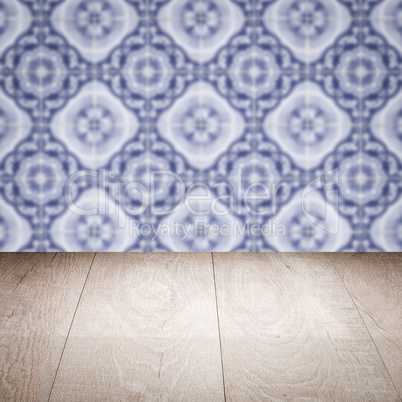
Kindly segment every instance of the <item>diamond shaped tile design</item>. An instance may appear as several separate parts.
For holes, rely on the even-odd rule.
[[[269,113],[265,119],[264,126],[266,136],[279,143],[286,144],[286,149],[291,155],[294,162],[302,168],[311,169],[322,161],[323,157],[328,153],[342,140],[347,138],[351,130],[352,122],[348,114],[336,105],[331,98],[327,97],[320,87],[310,82],[303,82],[297,86],[284,102],[279,105],[274,113]]]
[[[211,85],[204,83],[197,83],[192,85],[182,97],[176,101],[170,109],[162,113],[158,121],[159,132],[163,138],[176,144],[178,151],[188,156],[190,165],[196,169],[204,169],[212,166],[219,155],[223,154],[230,144],[240,137],[243,132],[245,125],[243,117],[220,96]]]
[[[95,63],[104,59],[113,48],[119,45],[122,40],[129,32],[134,30],[138,22],[139,17],[134,7],[122,0],[106,1],[90,0],[84,1],[80,0],[70,1],[60,2],[51,15],[51,22],[55,30],[62,35],[67,38],[70,44],[78,49],[81,55],[87,60]]]
[[[191,59],[198,62],[203,63],[211,59],[219,48],[224,47],[230,37],[242,28],[245,16],[240,8],[236,3],[229,0],[212,1],[208,0],[177,0],[164,3],[157,16],[159,25],[163,31],[175,39],[175,42],[184,49]]]
[[[22,2],[6,0],[0,3],[0,52],[3,52],[6,48],[14,43],[18,36],[28,29],[31,23],[32,17],[30,11]]]
[[[0,5],[0,251],[102,251],[401,251],[402,153],[402,37],[401,0],[162,0],[1,0]]]
[[[311,62],[317,60],[322,54],[325,49],[332,44],[339,35],[347,30],[351,23],[352,15],[342,2],[335,0],[283,0],[274,2],[266,9],[263,17],[266,28],[272,32],[280,38],[282,43],[290,48],[297,58],[305,62]]]
[[[87,167],[95,169],[104,167],[112,155],[120,150],[124,143],[134,138],[138,130],[138,120],[135,113],[131,112],[123,105],[119,99],[113,96],[105,85],[95,81],[87,84],[81,88],[80,92],[74,98],[69,100],[65,107],[56,112],[51,122],[51,127],[53,135],[66,145],[68,149],[80,159]]]
[[[32,126],[31,120],[28,114],[24,111],[16,106],[12,99],[8,98],[4,94],[0,93],[0,159],[9,151],[13,150],[17,143],[28,136]]]

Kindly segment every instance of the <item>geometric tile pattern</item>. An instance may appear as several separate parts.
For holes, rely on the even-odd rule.
[[[0,251],[398,251],[402,251],[402,0],[0,0]]]

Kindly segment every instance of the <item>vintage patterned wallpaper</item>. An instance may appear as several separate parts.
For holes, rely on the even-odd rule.
[[[402,0],[66,0],[0,0],[0,250],[129,251],[402,251]]]

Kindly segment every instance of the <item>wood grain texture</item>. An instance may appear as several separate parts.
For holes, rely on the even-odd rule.
[[[48,399],[71,322],[94,254],[63,254],[45,253],[36,255],[22,254],[3,254],[0,258],[1,299],[0,310],[0,400],[35,401]]]
[[[0,253],[0,295],[5,295],[8,291],[12,291],[21,281],[29,270],[33,268],[39,259],[48,259],[53,257],[55,253],[44,254],[46,253]]]
[[[223,384],[211,255],[206,253],[175,253],[161,254],[153,253],[97,254],[76,314],[51,396],[51,400],[85,401],[166,400],[208,401],[223,400]]]
[[[398,391],[400,397],[402,398],[402,253],[375,253],[367,254],[360,253],[343,255],[332,259],[333,263],[338,269],[344,283],[352,297],[372,337]]]
[[[249,400],[285,400],[290,399],[332,401],[338,400],[387,401],[399,400],[396,390],[365,326],[334,266],[328,261],[291,254],[240,253],[236,254],[214,254],[216,281],[226,395],[228,400],[244,401]]]

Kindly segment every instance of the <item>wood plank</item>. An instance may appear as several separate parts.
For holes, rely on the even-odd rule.
[[[346,400],[394,401],[399,399],[391,380],[370,336],[336,270],[328,261],[285,253],[281,254],[258,253],[214,254],[216,281],[226,395],[228,400],[278,400],[309,399],[325,401]]]
[[[223,384],[211,253],[138,253],[97,254],[79,305],[60,366],[51,397],[54,401],[123,400],[223,400]]]
[[[5,252],[0,254],[0,295],[14,289],[20,282],[29,270],[32,269],[40,258],[52,258],[56,253],[51,253],[47,254],[43,253],[17,253]]]
[[[396,387],[402,399],[402,253],[378,253],[364,254],[350,254],[334,260],[334,264],[337,268],[359,311],[374,341]]]
[[[0,313],[0,400],[20,400],[28,401],[48,399],[71,322],[93,257],[93,253],[83,254],[44,254],[39,255],[21,254],[1,258],[2,283]],[[15,272],[9,269],[14,266]]]

